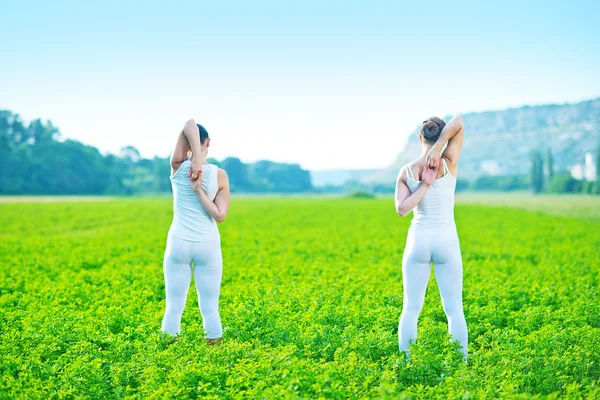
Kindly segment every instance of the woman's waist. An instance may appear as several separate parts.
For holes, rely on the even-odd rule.
[[[196,220],[182,219],[175,216],[169,230],[169,235],[175,237],[187,240],[199,241],[212,240],[220,235],[216,222],[211,218],[207,218],[204,220]]]
[[[173,222],[191,223],[196,224],[214,223],[214,219],[206,211],[200,204],[193,206],[187,206],[175,205],[173,209]]]
[[[456,225],[453,211],[448,213],[439,215],[440,214],[429,214],[415,213],[411,221],[410,229],[429,230],[438,230],[447,228],[448,229],[456,229]]]

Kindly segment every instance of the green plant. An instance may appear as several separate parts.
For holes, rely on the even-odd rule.
[[[369,192],[365,191],[353,191],[355,192],[351,192],[348,196],[349,198],[353,198],[368,199],[375,198],[375,195]]]
[[[463,364],[455,345],[448,340],[447,323],[434,279],[430,283],[419,325],[419,338],[408,364],[398,353],[397,327],[402,305],[402,252],[410,220],[396,216],[392,200],[235,198],[227,221],[221,227],[224,267],[220,309],[225,330],[223,347],[206,346],[195,293],[190,289],[181,336],[177,342],[159,332],[164,305],[162,260],[167,231],[172,217],[171,199],[123,199],[105,202],[0,204],[0,398],[348,398],[524,398],[532,395],[571,398],[598,398],[600,394],[600,312],[597,250],[600,243],[600,221],[546,215],[517,209],[458,205],[455,214],[461,242],[464,268],[464,303],[470,338],[470,361]]]

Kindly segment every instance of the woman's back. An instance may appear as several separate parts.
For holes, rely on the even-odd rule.
[[[449,172],[445,159],[442,159],[443,169],[443,175],[436,179],[418,204],[413,210],[414,216],[411,222],[411,229],[425,230],[436,229],[449,225],[454,225],[454,197],[457,179]],[[407,185],[412,193],[415,193],[423,181],[417,179],[409,163],[405,167],[407,175]]]
[[[190,161],[186,160],[181,165],[177,172],[171,176],[171,180],[173,195],[173,205],[174,215],[173,222],[170,229],[170,235],[176,238],[191,241],[211,241],[219,238],[219,232],[215,220],[208,214],[199,201],[190,183],[190,178],[186,172],[190,170]],[[202,187],[210,199],[214,200],[219,189],[218,178],[218,173],[219,169],[216,165],[210,164],[206,164],[202,166]]]

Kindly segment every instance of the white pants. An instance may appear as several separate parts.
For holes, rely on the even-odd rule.
[[[162,324],[162,330],[174,336],[180,333],[180,325],[193,272],[195,284],[197,291],[200,310],[202,315],[204,328],[207,338],[214,339],[222,337],[222,329],[218,307],[221,280],[222,276],[222,257],[220,245],[220,240],[207,241],[203,242],[195,241],[189,241],[168,237],[164,260],[164,272],[166,292],[166,308]]]
[[[440,293],[443,307],[448,320],[449,331],[454,341],[458,340],[466,357],[468,345],[468,333],[462,305],[462,262],[459,241],[455,226],[451,226],[437,230],[409,230],[403,258],[403,284],[404,296],[403,307],[398,330],[400,351],[408,351],[410,342],[416,341],[417,335],[417,321],[423,306],[433,261],[436,280]]]

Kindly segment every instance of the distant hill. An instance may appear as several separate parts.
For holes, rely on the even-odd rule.
[[[329,185],[341,186],[346,182],[351,180],[362,181],[364,178],[375,175],[379,170],[375,169],[369,169],[367,170],[322,170],[310,171],[312,185],[316,187],[321,187]]]
[[[555,172],[566,172],[569,166],[583,162],[585,154],[589,152],[595,154],[600,144],[600,98],[573,104],[529,106],[496,111],[462,114],[465,125],[465,141],[459,164],[460,176],[469,180],[484,175],[521,175],[529,173],[529,151],[538,148],[545,154],[545,149],[549,147],[553,153]],[[420,152],[419,129],[415,129],[411,134],[405,148],[390,166],[365,177],[361,180],[366,183],[390,183],[394,181],[401,166],[415,158]]]

